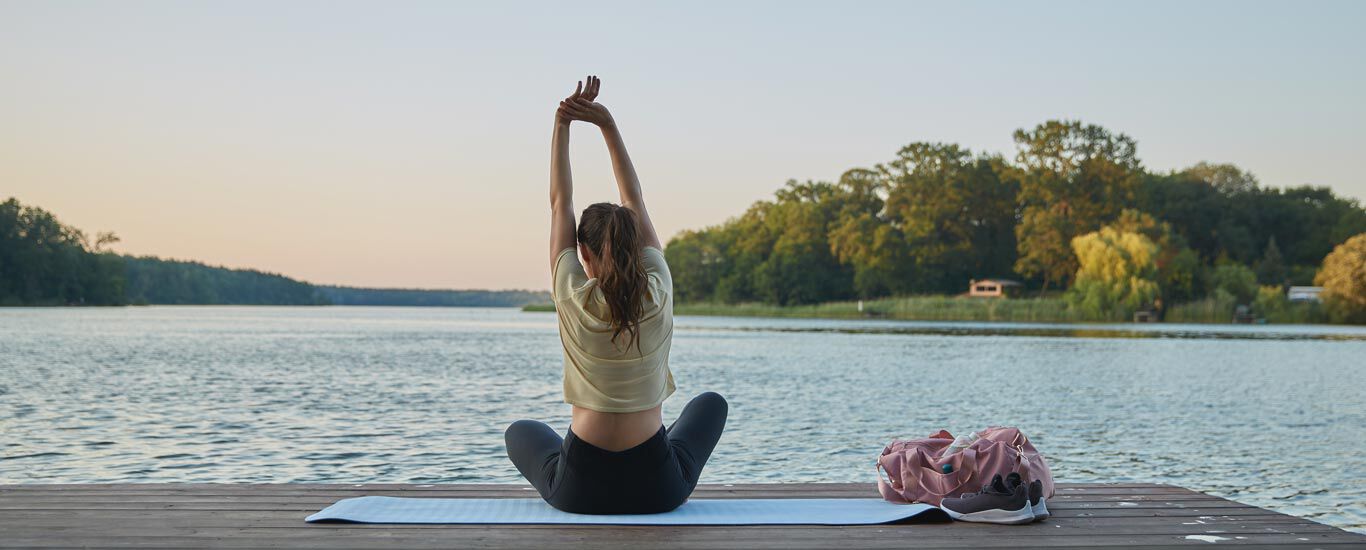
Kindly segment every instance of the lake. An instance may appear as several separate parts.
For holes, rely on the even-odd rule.
[[[1019,426],[1046,455],[1059,482],[1168,482],[1366,533],[1366,328],[1306,326],[1063,325],[678,317],[671,363],[679,391],[664,404],[667,423],[694,394],[710,390],[726,395],[731,405],[728,428],[703,475],[702,482],[876,481],[875,459],[892,438],[922,437],[944,427],[957,434],[995,424]],[[519,417],[546,421],[563,433],[570,412],[561,399],[561,356],[554,315],[505,309],[317,307],[0,308],[0,483],[195,482],[393,482],[398,483],[519,482],[505,455],[501,431]]]

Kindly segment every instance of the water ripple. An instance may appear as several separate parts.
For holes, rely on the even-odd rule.
[[[664,405],[671,420],[691,395],[715,389],[732,402],[729,425],[702,482],[876,481],[873,459],[891,438],[922,436],[944,427],[960,433],[992,424],[1019,425],[1046,453],[1060,481],[1160,482],[1177,484],[1366,533],[1366,414],[1366,330],[1357,327],[1074,325],[885,322],[680,317],[671,362],[680,391]],[[560,399],[561,354],[553,315],[480,309],[149,307],[93,309],[0,309],[0,483],[189,482],[512,483],[520,478],[505,456],[501,430],[518,418],[541,419],[563,432],[569,409]]]

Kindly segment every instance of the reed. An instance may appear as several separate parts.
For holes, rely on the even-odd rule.
[[[684,315],[753,316],[809,318],[874,318],[904,320],[954,321],[1046,322],[1070,322],[1100,320],[1085,318],[1059,298],[1032,298],[998,299],[945,296],[911,296],[864,300],[861,312],[856,301],[845,301],[806,305],[782,306],[754,303],[731,304],[711,303],[676,304],[674,313]]]
[[[842,301],[813,304],[783,306],[759,303],[679,303],[675,305],[675,315],[797,318],[853,319],[880,319],[934,321],[1069,323],[1080,322],[1126,322],[1131,319],[1116,314],[1096,315],[1069,306],[1061,297],[1021,298],[1001,299],[927,295],[864,300],[861,312],[858,301]],[[1164,321],[1175,323],[1231,323],[1236,304],[1232,296],[1220,295],[1191,302],[1175,304],[1166,312]],[[1266,322],[1279,324],[1328,322],[1321,306],[1314,303],[1282,303],[1266,304],[1258,302],[1252,309],[1254,316]],[[523,307],[524,312],[555,312],[554,304],[531,304]]]

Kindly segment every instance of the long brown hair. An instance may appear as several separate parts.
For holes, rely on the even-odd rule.
[[[592,269],[611,315],[614,328],[612,339],[614,343],[623,332],[628,335],[627,350],[632,344],[639,345],[639,325],[643,312],[643,295],[646,290],[646,277],[641,260],[642,251],[636,216],[630,209],[610,203],[597,203],[589,206],[583,211],[577,230],[577,237],[594,255]]]

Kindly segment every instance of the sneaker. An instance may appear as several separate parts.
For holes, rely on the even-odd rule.
[[[943,499],[940,506],[951,518],[962,521],[1006,524],[1024,524],[1034,520],[1034,516],[1029,498],[1029,487],[1024,484],[1017,474],[1012,474],[1013,487],[998,474],[977,493],[964,494],[960,497]]]
[[[1041,480],[1036,480],[1029,484],[1029,501],[1036,521],[1047,519],[1050,515],[1046,505],[1046,500],[1043,496],[1043,486]]]

